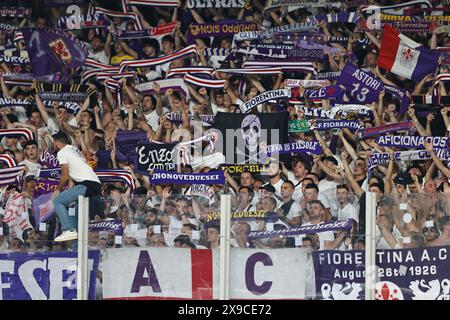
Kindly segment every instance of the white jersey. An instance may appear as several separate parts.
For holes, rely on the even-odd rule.
[[[71,145],[67,145],[57,153],[57,158],[60,164],[68,164],[69,168],[69,174],[70,178],[76,182],[81,182],[87,180],[96,182],[100,183],[99,179],[93,170],[88,164],[85,158],[81,152],[75,147]]]

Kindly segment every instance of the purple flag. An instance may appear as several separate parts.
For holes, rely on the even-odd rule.
[[[75,68],[83,66],[88,53],[87,48],[78,40],[60,30],[40,30],[25,28],[22,31],[27,47],[28,54],[31,61],[32,71],[35,76],[42,76],[56,74],[61,74],[64,79],[68,72],[68,68]]]
[[[344,85],[346,88],[346,93],[352,102],[363,103],[365,104],[378,101],[380,92],[382,91],[384,87],[382,82],[370,72],[367,72],[357,68],[353,64],[347,63],[342,71],[340,76],[338,80],[338,85]]]
[[[116,160],[123,162],[129,162],[136,163],[136,149],[139,142],[143,143],[148,142],[147,134],[141,131],[125,130],[118,130],[115,141],[116,145]]]

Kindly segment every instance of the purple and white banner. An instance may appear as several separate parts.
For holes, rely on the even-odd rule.
[[[297,59],[290,59],[284,60],[280,64],[280,60],[274,59],[270,59],[266,60],[250,61],[245,61],[242,66],[245,69],[239,69],[247,71],[243,73],[249,73],[251,69],[264,68],[278,68],[284,72],[295,71],[308,73],[312,73],[316,74],[317,73],[314,67],[312,62],[306,61],[300,61]],[[265,71],[260,69],[259,72],[263,73]]]
[[[187,0],[186,2],[186,6],[189,10],[194,8],[198,9],[203,8],[241,8],[245,7],[248,2],[248,0]]]
[[[217,23],[212,23],[194,24],[190,26],[187,40],[189,44],[195,43],[195,39],[198,38],[221,37],[234,36],[234,34],[241,32],[249,32],[258,30],[258,25],[255,23],[251,23],[243,21],[235,20],[223,20]]]
[[[168,171],[159,170],[155,170],[151,176],[151,184],[162,184],[166,183],[181,184],[204,184],[208,185],[215,184],[225,184],[225,177],[223,171],[212,171],[205,173],[183,173]]]
[[[394,135],[392,136],[381,136],[377,138],[376,143],[382,146],[402,148],[424,148],[424,141],[427,141],[428,143],[432,143],[433,147],[438,148],[448,148],[449,144],[449,137],[436,137],[408,136]]]
[[[370,72],[366,72],[360,69],[349,63],[347,63],[342,71],[340,76],[338,80],[338,85],[342,85],[346,87],[346,95],[354,102],[368,104],[366,103],[377,102],[379,99],[379,95],[384,87],[382,82]]]
[[[401,161],[405,161],[426,160],[431,159],[431,154],[426,150],[425,149],[421,150],[396,151],[394,151],[394,160],[397,162]],[[390,160],[390,155],[386,152],[382,152],[380,153],[375,153],[371,154],[369,158],[368,165],[369,170],[371,170],[377,166],[382,165],[386,163]],[[437,157],[443,160],[447,160],[450,159],[450,150],[446,148],[438,148],[434,150]]]
[[[220,89],[224,88],[225,80],[213,79],[212,80],[210,76],[209,79],[203,77],[199,77],[189,74],[187,74],[184,79],[185,83],[198,87],[202,87],[210,89]]]
[[[28,140],[33,140],[34,138],[34,136],[32,130],[28,128],[19,128],[15,129],[0,129],[0,140],[4,137],[8,137],[15,138],[13,137],[23,136]]]
[[[198,196],[204,198],[208,200],[210,204],[214,203],[215,199],[215,192],[213,187],[209,185],[201,184],[191,184],[189,188],[185,195]]]
[[[132,6],[148,6],[167,7],[177,7],[178,3],[178,1],[174,0],[122,0],[125,1],[127,5]]]
[[[319,48],[300,48],[294,45],[290,44],[276,43],[270,44],[258,44],[247,46],[240,46],[237,51],[237,52],[249,55],[262,56],[279,59],[292,58],[310,59],[314,60],[319,59],[323,59],[324,54],[323,49]]]
[[[449,300],[450,276],[450,267],[447,262],[450,252],[450,246],[436,246],[423,248],[384,250],[377,250],[376,258],[377,274],[378,281],[375,287],[375,300]],[[313,252],[314,271],[316,282],[316,299],[329,300],[364,300],[365,266],[365,252],[357,250],[348,251],[326,250]]]
[[[341,71],[331,71],[327,72],[321,72],[317,73],[317,79],[322,80],[328,80],[332,81],[338,79],[341,75]]]
[[[248,238],[254,239],[255,238],[267,238],[281,236],[293,236],[303,234],[316,234],[322,232],[328,231],[347,230],[351,230],[353,223],[354,219],[347,219],[345,220],[337,221],[326,223],[322,223],[311,225],[296,227],[289,228],[280,230],[264,231],[253,231],[248,234]]]
[[[305,90],[304,97],[308,99],[342,99],[344,93],[342,89],[337,85],[333,85],[335,86],[329,86],[319,89],[309,89]]]
[[[177,123],[181,123],[183,122],[182,119],[181,114],[176,112],[172,112],[168,114],[168,119],[173,122]],[[199,115],[200,120],[205,124],[212,125],[214,122],[214,115],[208,115],[203,114]],[[190,113],[188,115],[190,121],[194,121],[195,119],[194,115]]]
[[[22,107],[26,107],[30,105],[31,103],[29,100],[25,99],[17,99],[11,98],[13,99],[3,97],[0,97],[0,105],[6,107],[18,107],[18,106]]]
[[[309,16],[307,17],[307,21],[325,21],[329,23],[343,22],[344,23],[357,23],[360,19],[361,17],[355,12],[340,12],[336,14],[317,15],[315,16]]]
[[[38,161],[41,166],[45,168],[55,168],[59,167],[59,163],[56,155],[46,150],[42,150],[41,154],[40,155],[39,161]]]
[[[299,105],[296,105],[296,110],[300,110],[304,112],[305,117],[317,119],[317,118],[326,119],[335,119],[337,115],[344,117],[346,117],[351,114],[355,113],[359,116],[365,117],[370,116],[370,112],[364,109],[356,110],[348,110],[345,108],[334,107],[330,109],[332,110],[327,109],[311,107],[307,107]],[[346,105],[341,105],[344,106]]]
[[[18,27],[10,24],[4,23],[0,23],[0,30],[8,32],[10,32],[14,31],[18,29]]]
[[[289,98],[291,95],[291,90],[289,89],[277,89],[279,90],[275,90],[267,91],[244,103],[240,105],[240,110],[241,108],[242,113],[246,113],[250,111],[250,110],[258,105],[259,105],[273,99]]]
[[[361,127],[356,133],[356,136],[360,139],[365,139],[371,137],[377,136],[383,134],[395,132],[400,131],[408,131],[413,134],[416,130],[414,122],[410,121],[408,122],[392,123],[376,127],[366,128]]]
[[[105,18],[103,14],[97,14],[91,15],[80,15],[62,16],[58,21],[58,28],[66,30],[76,30],[94,28],[107,28],[111,22]]]
[[[19,18],[28,17],[32,14],[32,10],[31,8],[19,7],[1,7],[0,10],[0,17],[10,17]]]
[[[20,185],[22,180],[23,170],[25,168],[24,164],[19,166],[0,169],[0,187],[11,185]]]
[[[346,117],[348,115],[353,113],[363,117],[369,117],[372,115],[372,111],[369,107],[365,105],[355,104],[334,104],[331,109],[332,113],[335,114],[341,114]]]
[[[327,85],[329,83],[325,80],[313,80],[293,79],[286,79],[286,85],[288,88],[301,87],[307,88],[316,87],[323,87]]]
[[[162,25],[157,26],[150,29],[144,30],[117,30],[115,37],[118,39],[135,39],[153,37],[160,37],[168,34],[172,34],[176,28],[177,23],[176,21]]]
[[[89,223],[89,232],[102,231],[114,231],[115,235],[122,235],[123,231],[122,220],[118,219],[114,219],[116,220],[107,220],[99,222],[91,223]]]
[[[2,266],[1,272],[3,276],[2,287],[0,291],[0,300],[73,300],[77,299],[77,252],[69,252],[21,253],[17,252],[13,254],[7,253],[0,254],[0,262]],[[88,255],[88,300],[95,300],[96,294],[95,290],[96,277],[100,255],[100,251],[89,250]]]
[[[171,61],[179,59],[188,56],[192,54],[197,54],[197,50],[194,44],[189,46],[182,49],[166,55],[152,59],[140,60],[122,61],[120,64],[120,73],[126,68],[142,68],[155,66],[171,62]]]
[[[4,63],[8,65],[26,65],[30,64],[30,59],[25,57],[18,56],[14,56],[0,55],[0,63]]]
[[[390,94],[401,102],[399,111],[400,115],[404,114],[407,110],[409,106],[410,102],[410,100],[405,89],[397,87],[384,84],[384,88],[386,92]]]
[[[289,153],[310,153],[318,155],[322,154],[322,149],[318,141],[309,141],[299,140],[299,141],[282,144],[275,144],[266,146],[265,152],[269,156],[274,153],[280,153],[278,154]]]
[[[357,130],[361,127],[358,121],[344,120],[310,120],[311,128],[311,130],[325,131],[335,129],[339,129],[346,128],[350,129]]]
[[[159,85],[161,93],[165,93],[167,90],[171,89],[175,91],[178,91],[186,97],[189,97],[189,91],[185,84],[183,79],[179,78],[175,78],[171,79],[167,79],[142,83],[135,86],[135,88],[140,94],[147,95],[151,95],[156,94],[154,87],[154,83],[157,83]]]

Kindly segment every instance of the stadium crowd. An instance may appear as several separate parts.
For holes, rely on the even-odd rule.
[[[249,0],[237,8],[203,8],[190,1],[181,1],[171,6],[152,6],[146,1],[124,1],[74,1],[82,10],[76,14],[100,16],[70,30],[67,7],[60,1],[19,1],[3,6],[31,9],[31,15],[11,16],[0,7],[0,82],[2,97],[0,105],[0,160],[1,206],[0,250],[4,252],[58,251],[71,249],[70,243],[53,241],[62,232],[59,218],[54,213],[42,221],[36,199],[47,194],[37,193],[41,185],[48,185],[47,195],[54,191],[59,179],[41,174],[58,166],[48,158],[59,159],[52,136],[62,131],[82,153],[89,166],[97,172],[119,172],[129,180],[101,179],[101,198],[91,203],[89,248],[173,246],[191,248],[218,248],[220,231],[218,216],[221,194],[232,194],[232,212],[263,212],[260,218],[232,220],[232,246],[260,248],[304,247],[314,250],[334,249],[341,250],[364,249],[366,192],[375,192],[377,204],[377,249],[450,245],[450,161],[447,150],[450,125],[448,91],[450,33],[445,19],[426,20],[426,16],[446,17],[448,11],[420,11],[420,5],[381,10],[381,23],[394,25],[404,37],[428,50],[426,54],[437,55],[434,69],[418,77],[407,70],[400,76],[394,66],[379,63],[389,49],[385,43],[386,27],[368,28],[372,12],[355,0],[337,7],[317,6],[308,7],[284,5],[268,9],[264,1]],[[185,143],[198,138],[193,132],[217,128],[221,123],[207,121],[220,113],[247,113],[256,115],[288,113],[290,123],[309,126],[306,130],[290,130],[287,142],[316,142],[321,151],[301,150],[282,157],[270,157],[264,170],[244,170],[238,174],[225,170],[225,183],[199,186],[175,183],[152,183],[152,171],[139,171],[129,156],[136,156],[136,144],[124,156],[122,147],[128,141],[119,137],[138,135],[153,144]],[[64,30],[89,52],[81,65],[60,70],[67,79],[60,81],[24,76],[35,73],[35,63],[29,49],[45,38],[28,40],[25,28],[29,30]],[[183,173],[202,174],[220,169],[221,160],[209,149],[217,140],[203,138],[198,149],[190,146],[173,169]],[[279,230],[326,223],[353,218],[351,229],[281,237],[251,238],[251,232]],[[17,229],[8,218],[17,195],[23,200],[26,230]],[[403,29],[388,17],[409,16],[433,26],[420,31]],[[242,106],[265,92],[288,89],[291,95],[286,99],[266,99],[247,110]],[[414,145],[382,144],[379,136],[432,137]],[[343,71],[351,66],[366,77],[348,87]],[[216,31],[225,24],[235,25],[240,23],[250,29],[230,28],[231,33]],[[418,50],[402,51],[402,58],[417,61]],[[60,85],[83,85],[64,96]],[[381,7],[398,4],[402,1],[367,1]],[[263,119],[256,130],[253,126],[257,118],[243,132],[249,134],[264,128]],[[335,124],[324,131],[318,124],[323,118]],[[367,76],[381,82],[379,87],[370,86]],[[444,7],[447,1],[430,1],[433,7]],[[7,57],[31,58],[26,64]],[[9,174],[14,167],[20,167],[11,182]],[[136,30],[153,30],[151,34],[132,33]],[[29,129],[33,136],[26,137],[20,129]],[[204,155],[212,157],[213,161],[201,161]],[[357,122],[359,130],[345,124]],[[246,163],[226,163],[237,167]],[[419,12],[405,15],[407,9]],[[107,228],[116,223],[120,228]]]

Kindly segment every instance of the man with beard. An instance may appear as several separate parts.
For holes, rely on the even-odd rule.
[[[77,239],[78,236],[76,228],[76,222],[73,222],[69,215],[67,206],[70,203],[78,200],[79,195],[90,197],[97,196],[101,193],[101,185],[97,176],[93,170],[88,164],[82,153],[75,147],[70,144],[70,140],[64,132],[59,132],[53,136],[54,148],[58,151],[57,156],[61,169],[61,177],[58,185],[52,196],[54,208],[61,224],[62,234],[54,240],[57,242],[67,241]],[[61,192],[69,181],[70,178],[75,182],[75,186],[63,192]]]

